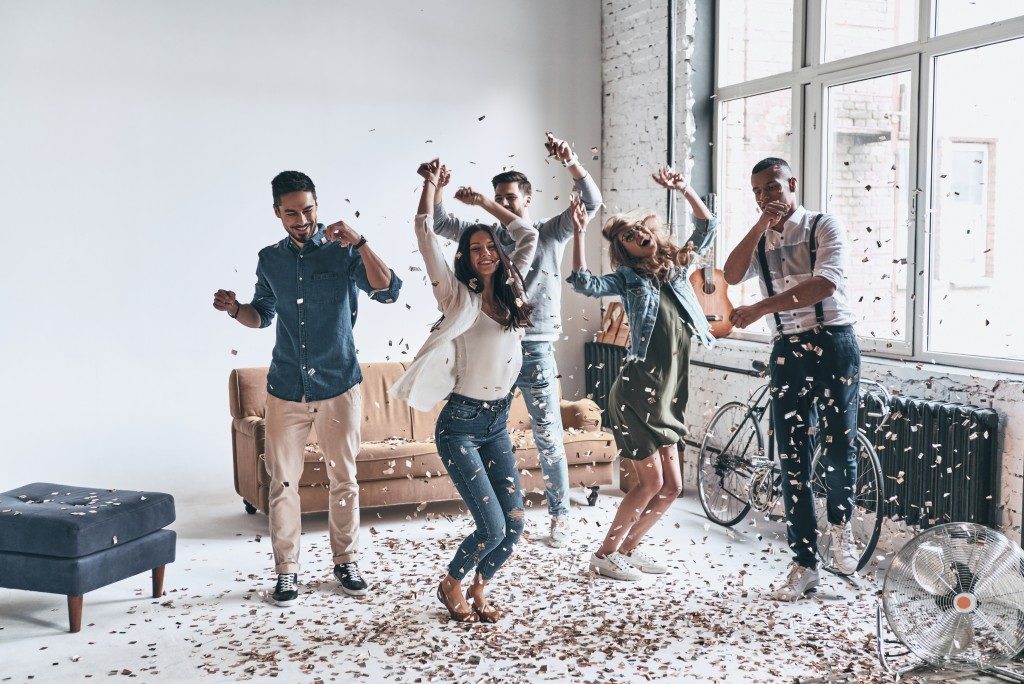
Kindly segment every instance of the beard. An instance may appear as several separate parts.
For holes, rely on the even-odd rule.
[[[311,226],[308,223],[307,225],[293,228],[290,230],[290,234],[293,239],[301,244],[305,244],[310,238],[309,230]]]

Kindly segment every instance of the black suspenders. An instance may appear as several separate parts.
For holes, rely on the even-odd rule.
[[[761,275],[766,287],[769,297],[776,295],[773,285],[767,259],[765,246],[767,233],[765,233],[758,242],[757,249]],[[816,239],[816,229],[818,222],[823,214],[819,213],[812,221],[810,229],[809,243],[810,257],[810,267],[812,274],[816,261],[817,244]],[[820,301],[814,305],[817,326],[822,326],[824,322],[824,314],[823,305]],[[780,315],[777,311],[774,315],[778,334],[783,335],[783,327]]]

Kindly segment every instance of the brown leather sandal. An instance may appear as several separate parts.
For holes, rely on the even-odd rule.
[[[467,599],[473,607],[473,609],[478,616],[480,621],[486,623],[496,623],[502,616],[501,611],[494,607],[490,603],[486,603],[483,608],[477,607],[475,601],[472,597],[470,590],[467,589],[466,596]]]
[[[437,596],[439,600],[445,607],[448,611],[452,620],[457,622],[466,623],[475,623],[479,621],[479,615],[474,611],[460,612],[456,611],[448,601],[446,596],[442,588],[443,584],[443,579],[442,583],[437,586]]]

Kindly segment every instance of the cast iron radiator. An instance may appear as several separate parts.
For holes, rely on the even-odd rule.
[[[967,405],[896,396],[891,399],[889,419],[881,431],[876,430],[881,420],[879,399],[869,396],[862,405],[858,422],[872,440],[877,451],[885,478],[886,516],[920,527],[929,527],[940,523],[968,521],[991,526],[998,524],[998,414],[993,410]]]
[[[617,376],[626,356],[626,348],[621,346],[595,342],[586,342],[585,347],[585,392],[600,407],[602,414],[602,425],[606,427],[610,424],[607,412],[607,397],[611,386]]]

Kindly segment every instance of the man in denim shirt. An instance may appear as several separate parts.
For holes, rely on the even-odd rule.
[[[561,291],[561,263],[565,247],[573,233],[571,216],[567,210],[555,217],[531,223],[539,230],[539,241],[531,270],[523,275],[528,302],[534,307],[531,316],[533,326],[527,329],[523,343],[523,363],[516,385],[524,394],[544,480],[551,523],[548,544],[554,547],[565,547],[568,541],[569,483],[568,468],[564,445],[556,365],[553,344],[562,332],[560,311]],[[590,218],[596,214],[602,203],[600,190],[566,142],[548,133],[545,145],[550,155],[566,166]],[[526,175],[509,170],[492,178],[496,204],[529,221],[529,209],[532,199],[532,189]],[[440,190],[449,182],[446,167],[442,171],[434,209],[434,232],[454,241],[473,223],[450,216],[442,203]],[[515,245],[504,225],[497,231],[502,248],[510,253]]]
[[[218,290],[212,305],[250,328],[264,328],[278,315],[276,341],[268,377],[266,415],[266,465],[271,478],[269,497],[270,530],[278,578],[273,597],[278,606],[287,606],[297,598],[301,512],[298,484],[303,471],[305,446],[311,427],[315,427],[329,478],[329,529],[335,572],[346,594],[365,595],[368,588],[356,565],[359,524],[358,485],[356,479],[356,456],[360,446],[361,404],[359,385],[362,379],[351,332],[357,315],[358,287],[379,303],[395,302],[402,282],[369,247],[367,241],[343,221],[325,227],[317,222],[316,190],[308,175],[286,170],[272,180],[275,213],[289,237],[260,251],[254,297],[250,304],[240,304],[232,291]]]

